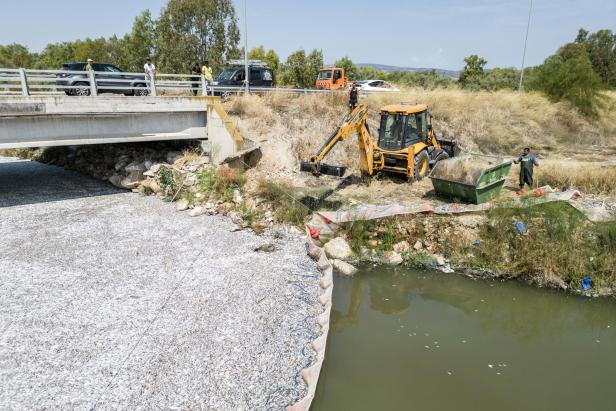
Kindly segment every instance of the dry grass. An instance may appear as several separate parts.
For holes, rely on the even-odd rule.
[[[4,149],[0,150],[0,156],[10,157],[14,157],[31,160],[37,158],[41,153],[43,149],[37,148],[18,148],[16,149]]]
[[[580,136],[584,136],[584,144],[594,144],[601,145],[616,143],[616,95],[609,96],[598,120],[594,120],[584,117],[567,103],[552,103],[540,94],[534,93],[519,93],[510,91],[488,92],[473,92],[456,89],[442,89],[432,90],[414,89],[392,95],[382,94],[370,96],[368,100],[370,107],[375,109],[384,104],[395,102],[425,103],[433,109],[434,125],[438,135],[457,138],[464,150],[488,153],[514,153],[524,146],[532,146],[539,151],[557,151],[563,146],[571,146],[578,141]]]
[[[469,92],[457,89],[440,89],[434,90],[413,89],[398,93],[372,95],[362,100],[370,106],[370,128],[374,137],[377,133],[379,108],[383,105],[396,102],[416,103],[423,102],[433,109],[433,122],[437,135],[457,139],[465,151],[514,156],[518,154],[523,146],[532,146],[534,152],[547,156],[557,153],[579,152],[594,145],[601,146],[616,145],[616,93],[609,94],[607,102],[599,118],[595,120],[584,117],[566,103],[553,104],[537,93],[520,93],[508,91],[492,92]],[[346,112],[347,93],[338,93],[333,95],[305,95],[298,96],[279,94],[260,96],[233,97],[226,104],[226,108],[236,119],[244,135],[262,144],[263,156],[258,169],[288,178],[298,170],[299,161],[308,159],[340,122]],[[354,136],[335,148],[326,159],[327,163],[346,166],[352,172],[357,171],[357,144]]]
[[[554,188],[563,189],[574,187],[580,189],[583,193],[588,194],[616,195],[616,166],[606,166],[574,163],[554,164],[546,163],[539,167],[536,172],[536,176],[539,180],[539,185],[549,185]]]

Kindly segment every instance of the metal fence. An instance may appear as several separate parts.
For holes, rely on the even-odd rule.
[[[109,72],[50,70],[20,69],[0,68],[0,95],[40,95],[65,93],[69,95],[88,96],[96,96],[102,93],[122,93],[127,95],[146,96],[169,95],[228,95],[246,93],[246,86],[231,87],[209,84],[203,75],[175,74],[156,74],[153,79],[143,73]],[[320,93],[331,94],[334,90],[299,89],[271,87],[249,87],[249,91],[253,93],[275,93],[308,94]]]

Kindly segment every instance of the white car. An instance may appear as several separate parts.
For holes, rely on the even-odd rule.
[[[382,80],[367,80],[365,81],[358,81],[357,84],[359,90],[363,91],[386,92],[397,92],[401,91],[390,83]]]

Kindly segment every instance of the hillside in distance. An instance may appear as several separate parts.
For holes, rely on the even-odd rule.
[[[436,68],[423,68],[405,67],[386,65],[382,64],[366,63],[360,63],[356,65],[359,67],[370,67],[386,72],[406,71],[407,72],[425,72],[433,70],[438,74],[448,76],[457,79],[460,72],[455,70],[451,70]]]

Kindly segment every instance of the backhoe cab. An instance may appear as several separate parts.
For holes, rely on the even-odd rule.
[[[380,124],[377,142],[371,137],[367,124],[368,110],[365,105],[360,105],[345,117],[344,121],[315,153],[309,162],[302,163],[301,170],[311,172],[316,175],[327,174],[341,177],[346,171],[344,167],[326,165],[321,162],[336,144],[353,134],[357,134],[359,147],[359,167],[363,174],[372,175],[380,171],[403,175],[410,179],[420,180],[428,174],[436,162],[457,155],[458,149],[455,141],[438,139],[432,127],[430,110],[423,104],[411,105],[398,104],[381,107]]]

